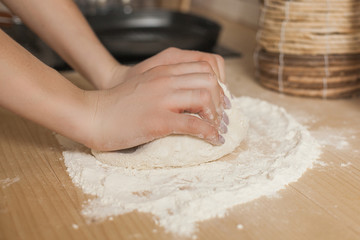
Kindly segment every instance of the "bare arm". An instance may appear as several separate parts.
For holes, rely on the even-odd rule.
[[[89,115],[86,96],[83,90],[78,88],[62,77],[59,73],[45,65],[29,53],[0,30],[0,106],[7,108],[24,117],[32,120],[46,127],[70,137],[76,141],[81,142],[86,144],[88,137],[86,133],[86,128],[84,118]]]
[[[113,57],[108,52],[103,46],[95,35],[77,7],[72,0],[4,0],[3,2],[17,15],[37,34],[63,58],[67,62],[76,70],[92,82],[98,88],[108,88],[108,82],[112,77],[114,70],[121,67]]]

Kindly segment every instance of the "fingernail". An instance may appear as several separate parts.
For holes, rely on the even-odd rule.
[[[225,109],[230,109],[231,107],[231,103],[229,99],[225,94],[224,97]]]
[[[227,127],[223,121],[220,123],[219,132],[223,134],[227,133],[228,130]]]
[[[228,116],[225,111],[223,111],[222,116],[222,120],[227,126],[229,124],[229,120]]]
[[[221,135],[219,135],[219,140],[218,138],[219,145],[221,145],[225,143],[225,138]]]
[[[216,146],[217,146],[221,145],[225,143],[225,140],[223,136],[219,134],[217,140],[215,137],[210,139],[210,143]]]

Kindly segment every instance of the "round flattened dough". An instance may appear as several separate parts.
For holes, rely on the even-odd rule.
[[[100,152],[92,150],[93,155],[100,161],[109,165],[139,169],[147,169],[158,168],[191,166],[216,160],[234,151],[240,144],[246,135],[248,127],[248,120],[242,113],[240,108],[234,100],[231,109],[225,110],[229,118],[228,132],[222,136],[225,138],[225,143],[220,146],[214,146],[201,139],[186,135],[171,135],[151,142],[130,150],[117,151],[111,152]],[[223,86],[224,91],[226,95],[230,96],[228,90]]]

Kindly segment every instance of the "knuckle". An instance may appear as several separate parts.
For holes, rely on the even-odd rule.
[[[172,86],[175,79],[175,77],[173,76],[163,76],[165,77],[161,77],[158,79],[159,87],[161,87],[163,89],[167,89]]]
[[[159,65],[154,67],[150,70],[153,72],[162,72],[166,71],[166,66],[162,65]]]
[[[170,47],[165,50],[165,51],[169,53],[174,53],[178,51],[178,49],[174,47]]]
[[[160,76],[154,75],[152,79],[151,80],[151,84],[156,84],[152,86],[156,87],[154,86],[158,87],[162,87],[160,86],[166,87],[166,85],[165,84],[169,82],[170,80],[171,82],[171,76]]]
[[[218,84],[217,77],[214,73],[208,73],[207,78],[206,76],[207,84],[208,84],[210,88],[216,88]]]
[[[215,54],[216,59],[222,64],[224,63],[224,58],[221,56],[217,54]]]
[[[200,62],[199,62],[201,70],[205,72],[210,72],[212,73],[213,71],[211,65],[206,61],[202,61]]]
[[[169,67],[170,66],[163,65],[159,65],[161,66],[157,66],[152,69],[152,80],[155,81],[160,82],[164,82],[171,81],[175,79],[174,69]]]
[[[211,95],[209,91],[204,89],[200,89],[202,90],[199,90],[199,96],[201,103],[205,105],[209,105],[212,99]]]
[[[209,78],[210,82],[212,85],[213,86],[217,86],[217,77],[214,73],[210,73],[212,74],[209,74]]]

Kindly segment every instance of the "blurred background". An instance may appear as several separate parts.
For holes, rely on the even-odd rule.
[[[172,46],[184,49],[191,49],[217,53],[225,57],[238,57],[242,54],[232,50],[218,45],[217,41],[221,33],[221,27],[216,21],[191,13],[194,8],[211,12],[256,28],[259,14],[259,2],[252,0],[74,0],[79,7],[102,42],[119,61],[125,64],[132,64],[147,58],[168,47]],[[70,69],[68,65],[40,39],[22,23],[20,19],[12,15],[6,15],[7,10],[0,2],[0,24],[3,30],[38,58],[50,66],[60,70]]]

